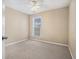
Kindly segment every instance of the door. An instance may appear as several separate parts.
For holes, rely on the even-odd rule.
[[[5,34],[5,5],[4,0],[1,2],[3,3],[2,8],[3,12],[2,10],[2,59],[5,59],[5,42],[7,38]]]

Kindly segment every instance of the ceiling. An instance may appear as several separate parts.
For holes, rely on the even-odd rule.
[[[30,9],[32,8],[31,1],[32,0],[5,0],[5,4],[6,6],[14,9],[22,12],[28,14],[33,14],[42,12],[50,10],[55,9],[66,7],[68,6],[71,0],[42,0],[42,2],[40,3],[42,3],[38,11],[36,12],[34,12]]]

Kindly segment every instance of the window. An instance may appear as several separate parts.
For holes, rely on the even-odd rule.
[[[32,27],[32,36],[35,37],[39,37],[40,35],[41,22],[42,18],[41,16],[35,16],[34,15],[33,20],[32,24],[33,22]]]

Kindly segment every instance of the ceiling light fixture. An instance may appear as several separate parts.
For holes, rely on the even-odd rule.
[[[39,0],[32,0],[32,6],[31,10],[34,12],[37,12],[40,7],[40,5]]]

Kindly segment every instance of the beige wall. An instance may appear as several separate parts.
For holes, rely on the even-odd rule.
[[[70,11],[69,9],[70,13],[69,17],[70,15],[69,20],[69,47],[71,51],[71,53],[73,57],[73,59],[76,59],[76,12],[75,8],[76,10],[75,3],[76,3],[75,0],[72,0],[71,4],[70,5],[70,9],[69,7]]]
[[[40,34],[40,40],[45,40],[51,42],[49,41],[54,42],[55,42],[67,44],[68,42],[68,15],[69,17],[68,12],[68,8],[62,8],[60,9],[59,9],[48,11],[41,13],[37,14],[40,16],[42,16],[43,20]],[[32,19],[33,15],[31,16],[30,17],[30,34],[33,34],[32,33]],[[33,35],[29,35],[31,36]]]
[[[16,42],[27,38],[28,36],[28,15],[25,14],[17,11],[10,8],[6,7],[5,14],[5,33],[7,37],[8,35],[8,38],[7,43]]]

